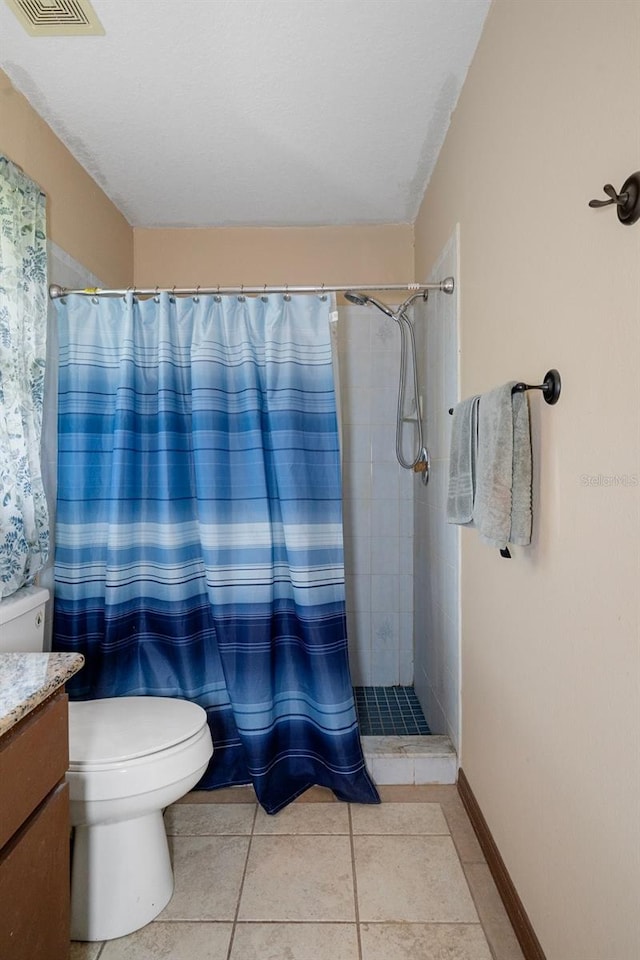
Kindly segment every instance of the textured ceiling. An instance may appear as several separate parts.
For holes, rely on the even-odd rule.
[[[301,225],[412,222],[416,215],[487,15],[489,0],[134,0],[92,0],[106,33],[104,37],[29,38],[6,5],[0,2],[0,66],[134,226]]]

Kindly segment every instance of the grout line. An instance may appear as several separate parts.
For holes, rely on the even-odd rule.
[[[489,935],[489,932],[485,926],[480,910],[479,903],[468,877],[465,869],[465,865],[460,859],[460,863],[463,873],[465,882],[478,917],[478,921],[486,940],[492,959],[493,960],[500,960],[495,947],[493,940]]]
[[[447,808],[448,806],[447,801],[440,801],[439,803],[453,843],[456,854],[461,866],[464,867],[465,860],[463,861],[460,850],[459,850],[454,831],[447,815]]]
[[[240,907],[248,865],[254,834],[255,825],[257,817],[259,804],[257,802],[254,807],[253,820],[251,826],[251,831],[249,835],[249,839],[245,861],[238,896],[232,927],[231,935],[228,948],[226,960],[231,960],[231,957]]]
[[[355,924],[357,940],[358,960],[362,960],[362,949],[359,913],[357,879],[355,857],[355,843],[353,831],[352,812],[352,806],[349,802],[348,807],[349,833],[351,855],[353,880],[354,902]]]

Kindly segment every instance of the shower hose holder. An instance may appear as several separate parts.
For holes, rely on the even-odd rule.
[[[413,467],[413,472],[420,475],[423,483],[426,487],[429,481],[430,469],[430,456],[426,447],[422,447],[418,458]]]

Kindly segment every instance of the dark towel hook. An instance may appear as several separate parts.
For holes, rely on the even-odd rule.
[[[589,203],[590,208],[598,208],[613,205],[617,207],[618,220],[625,225],[631,225],[640,219],[640,171],[631,175],[624,183],[619,194],[611,184],[604,185],[603,191],[610,198],[606,200],[593,199]]]

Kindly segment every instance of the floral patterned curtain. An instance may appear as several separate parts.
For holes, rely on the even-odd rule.
[[[10,595],[33,578],[46,561],[49,548],[48,514],[41,473],[40,453],[46,338],[47,297],[46,238],[46,199],[40,188],[7,159],[0,155],[0,598]]]

